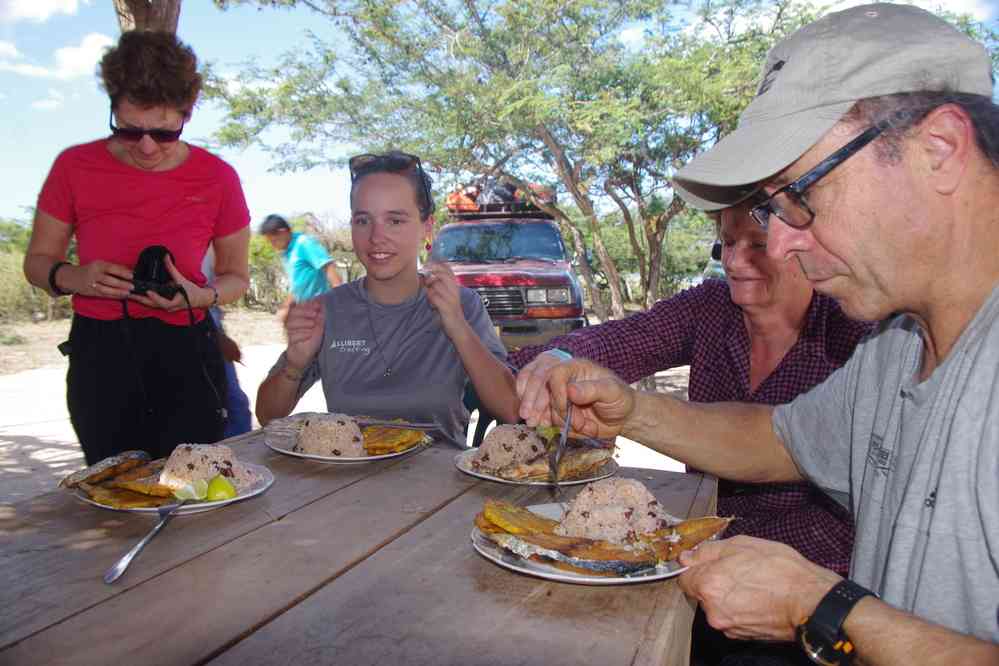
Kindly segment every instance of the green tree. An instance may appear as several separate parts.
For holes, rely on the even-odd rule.
[[[560,222],[577,255],[585,255],[588,240],[605,281],[611,314],[623,315],[622,281],[604,236],[603,220],[616,208],[636,260],[647,306],[660,295],[670,226],[685,211],[669,184],[675,169],[730,130],[754,92],[759,66],[771,44],[822,13],[810,4],[786,0],[705,0],[681,12],[667,0],[469,0],[459,3],[437,0],[215,0],[219,7],[251,3],[262,7],[304,7],[329,20],[325,34],[315,33],[271,68],[249,63],[232,82],[212,75],[207,93],[224,104],[228,120],[217,136],[225,146],[261,145],[272,152],[279,171],[344,164],[343,145],[374,151],[394,146],[421,155],[446,186],[481,177],[505,178],[524,188],[530,181],[556,187],[560,202],[540,205]],[[580,262],[580,274],[599,318],[609,313],[588,262]],[[269,146],[268,129],[285,128],[287,140]],[[638,28],[644,32],[638,47],[621,38]],[[968,22],[965,28],[987,34],[980,25]]]
[[[732,124],[742,99],[732,89],[748,96],[759,57],[773,39],[812,15],[802,10],[783,9],[767,16],[767,27],[733,28],[764,4],[745,0],[706,4],[695,28],[683,32],[665,0],[587,0],[567,4],[559,0],[473,1],[457,4],[443,0],[385,3],[369,0],[288,2],[281,5],[302,5],[330,19],[351,48],[342,48],[313,34],[309,45],[283,56],[275,68],[247,65],[233,86],[214,76],[208,92],[225,103],[229,120],[218,136],[225,145],[266,144],[281,170],[342,163],[341,147],[346,141],[372,151],[394,145],[420,154],[451,183],[478,176],[503,177],[523,187],[534,181],[557,186],[562,203],[543,207],[564,225],[577,254],[584,252],[584,229],[607,281],[611,313],[624,315],[619,272],[604,242],[600,221],[609,206],[618,206],[640,265],[646,299],[654,300],[658,294],[662,246],[669,223],[684,207],[668,185],[674,166],[687,160]],[[586,262],[580,270],[599,317],[608,315]],[[634,25],[647,25],[643,48],[630,48],[619,36]],[[264,131],[277,125],[291,129],[289,141],[268,147]],[[567,215],[568,206],[580,211],[578,218]],[[240,2],[219,0],[222,7]]]

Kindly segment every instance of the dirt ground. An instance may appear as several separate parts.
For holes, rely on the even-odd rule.
[[[14,340],[23,341],[18,343],[0,345],[0,375],[6,375],[44,367],[66,365],[66,361],[56,347],[69,336],[70,319],[56,321],[28,322],[0,325],[0,342]],[[281,343],[284,338],[282,329],[273,314],[242,309],[237,309],[226,313],[224,324],[228,334],[242,346]]]

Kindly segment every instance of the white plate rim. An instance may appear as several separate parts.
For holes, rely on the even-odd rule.
[[[242,463],[260,476],[260,481],[249,488],[245,493],[226,500],[209,501],[186,504],[178,509],[174,515],[189,515],[213,510],[260,495],[268,490],[276,482],[273,474],[266,466],[249,463]],[[77,488],[74,495],[78,500],[102,509],[129,513],[152,514],[158,514],[158,507],[117,508],[101,504],[87,496],[81,489]]]
[[[424,431],[423,441],[403,451],[373,456],[348,457],[338,456],[326,456],[296,452],[282,446],[271,440],[274,433],[289,423],[306,418],[312,418],[316,416],[329,416],[329,413],[313,412],[300,412],[280,419],[276,419],[263,428],[263,439],[266,446],[275,452],[293,457],[305,459],[323,463],[338,464],[360,464],[399,457],[415,452],[433,444],[433,439],[428,432]]]
[[[471,476],[491,481],[512,485],[545,486],[552,486],[551,481],[523,480],[516,480],[506,479],[475,470],[470,466],[470,459],[479,449],[471,448],[456,454],[454,461],[455,467],[460,471]],[[595,475],[579,479],[560,481],[558,486],[568,486],[589,483],[614,476],[620,468],[616,460],[612,458],[599,468]]]
[[[589,576],[559,569],[537,562],[522,559],[507,552],[501,547],[488,539],[478,528],[473,526],[470,538],[473,548],[483,557],[504,568],[523,574],[564,583],[598,586],[623,585],[652,582],[667,579],[681,574],[689,568],[672,562],[667,564],[668,569],[656,571],[645,575],[624,577],[620,576]],[[548,504],[530,505],[525,508],[539,515],[555,520],[560,520],[564,509],[563,503],[549,503]]]
[[[329,464],[358,464],[399,457],[422,449],[430,445],[433,440],[426,435],[423,441],[405,450],[391,453],[374,456],[350,457],[322,456],[314,454],[307,454],[293,451],[281,447],[271,442],[265,435],[264,442],[267,447],[276,452],[293,457],[301,458]]]

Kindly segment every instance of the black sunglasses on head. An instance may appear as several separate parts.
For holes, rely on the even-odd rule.
[[[148,135],[157,143],[170,143],[178,141],[184,129],[184,122],[179,129],[173,130],[158,128],[145,129],[137,128],[123,128],[117,127],[114,123],[114,113],[112,108],[109,119],[109,127],[114,137],[126,142],[135,143],[141,141],[144,136]]]
[[[354,156],[349,159],[348,164],[352,184],[356,182],[359,177],[372,173],[383,172],[399,173],[414,170],[419,176],[426,202],[432,213],[433,209],[433,201],[430,189],[429,177],[424,170],[418,156],[398,151],[392,151],[384,154],[363,154]]]

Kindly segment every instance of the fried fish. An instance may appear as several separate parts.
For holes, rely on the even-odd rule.
[[[144,451],[134,450],[124,452],[104,459],[84,469],[67,476],[60,482],[59,487],[73,488],[83,483],[93,485],[144,464],[150,460],[150,455]]]

